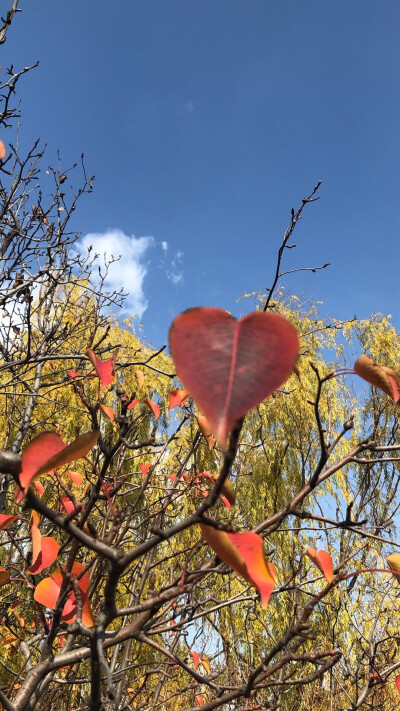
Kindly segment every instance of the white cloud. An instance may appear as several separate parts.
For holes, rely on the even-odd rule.
[[[168,249],[168,242],[166,241],[162,241],[161,243],[161,247],[163,251],[167,251]]]
[[[143,290],[143,285],[147,272],[147,268],[144,258],[148,249],[155,245],[155,238],[148,236],[136,238],[134,235],[128,236],[119,229],[110,229],[102,233],[88,233],[80,241],[79,246],[81,252],[92,246],[92,254],[99,254],[98,264],[104,266],[105,262],[112,257],[120,259],[109,266],[108,272],[105,282],[105,288],[110,291],[123,289],[128,295],[124,303],[124,311],[132,315],[142,316],[147,307],[148,303]]]
[[[183,252],[178,251],[173,258],[171,262],[170,266],[166,271],[166,275],[169,280],[175,285],[181,284],[183,281],[183,275],[184,277],[183,271],[181,268],[181,264],[183,257]]]

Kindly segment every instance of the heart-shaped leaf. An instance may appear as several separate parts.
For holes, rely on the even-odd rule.
[[[333,563],[330,554],[323,550],[317,551],[315,548],[309,547],[306,552],[308,556],[314,564],[322,573],[328,582],[331,582],[334,576],[333,569]]]
[[[354,365],[354,371],[362,378],[376,387],[382,390],[397,403],[400,398],[400,375],[390,368],[380,365],[368,356],[362,355],[357,360]]]
[[[182,313],[173,321],[169,335],[170,351],[180,379],[209,421],[214,434],[220,443],[225,444],[228,431],[241,416],[264,400],[282,385],[292,372],[298,352],[299,344],[296,329],[283,317],[273,313],[254,312],[238,321],[225,311],[215,308],[195,308]]]
[[[238,533],[229,533],[205,524],[200,524],[203,537],[221,559],[249,583],[257,588],[260,594],[263,608],[267,607],[271,593],[277,581],[276,569],[272,563],[266,562],[263,549],[263,541],[260,536],[252,532]]]

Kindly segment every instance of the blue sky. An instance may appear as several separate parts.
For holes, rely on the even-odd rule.
[[[124,251],[122,266],[113,276],[132,292],[127,308],[140,311],[146,337],[157,346],[164,344],[171,319],[183,309],[198,305],[215,305],[239,315],[252,309],[250,301],[236,301],[242,294],[270,286],[275,269],[276,254],[292,208],[322,179],[321,200],[307,209],[295,235],[296,249],[286,252],[285,269],[331,263],[331,268],[315,273],[301,272],[283,280],[288,290],[323,302],[322,313],[338,318],[365,317],[374,311],[390,312],[400,328],[398,285],[400,218],[400,6],[397,0],[339,0],[330,3],[311,0],[132,0],[67,0],[21,0],[22,13],[16,17],[2,52],[2,67],[28,65],[40,59],[40,67],[20,82],[23,118],[20,136],[26,145],[39,136],[47,145],[47,163],[55,163],[58,148],[67,167],[85,153],[88,172],[96,174],[94,194],[82,200],[73,227],[103,246],[105,233],[114,252]],[[14,140],[10,133],[2,137],[5,142]]]

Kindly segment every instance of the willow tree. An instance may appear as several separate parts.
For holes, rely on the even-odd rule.
[[[2,308],[0,378],[2,505],[0,520],[0,702],[7,711],[91,709],[233,709],[306,710],[374,708],[389,711],[398,707],[396,672],[398,668],[398,582],[390,570],[400,571],[397,536],[399,355],[398,336],[388,318],[374,317],[364,322],[323,321],[315,308],[278,291],[285,249],[305,207],[316,198],[319,185],[291,216],[268,295],[255,295],[257,314],[237,323],[216,309],[196,310],[177,319],[172,332],[173,363],[162,344],[156,351],[143,344],[128,322],[121,325],[105,307],[120,304],[121,294],[104,294],[104,275],[93,285],[91,261],[76,254],[77,234],[68,228],[79,199],[93,189],[82,162],[82,187],[71,191],[74,173],[58,166],[43,178],[54,181],[52,190],[39,189],[42,152],[38,144],[23,157],[10,142],[3,140],[1,183],[0,299]],[[13,90],[26,69],[3,78],[1,124],[12,132],[18,114],[12,107]],[[348,357],[349,345],[363,355],[355,370],[374,387],[357,380]],[[1,44],[18,7],[15,0],[0,32]],[[260,335],[271,373],[254,351]],[[223,324],[216,340],[209,342],[216,322]]]

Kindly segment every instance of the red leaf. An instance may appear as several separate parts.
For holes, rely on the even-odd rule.
[[[127,407],[128,410],[132,409],[134,407],[138,404],[139,400],[137,399],[135,399],[131,401],[131,402]]]
[[[0,567],[0,586],[6,583],[10,580],[10,576],[8,572],[2,567]]]
[[[22,455],[22,471],[19,478],[21,487],[26,489],[37,472],[43,464],[66,447],[66,445],[58,435],[50,432],[46,432],[33,439],[27,446]]]
[[[73,442],[67,446],[59,436],[53,433],[46,432],[33,439],[22,454],[22,471],[20,475],[20,481],[21,489],[17,490],[16,501],[21,501],[23,497],[23,493],[35,477],[45,473],[50,472],[59,467],[72,462],[85,456],[96,443],[99,436],[99,432],[89,432],[79,437]]]
[[[66,496],[61,496],[60,501],[63,506],[68,514],[72,513],[75,509],[76,508],[73,502],[70,498]]]
[[[260,593],[263,609],[267,606],[273,589],[277,581],[276,569],[272,563],[266,562],[263,550],[263,539],[253,532],[237,533],[228,533],[214,528],[205,524],[199,524],[205,541],[210,545],[220,558],[248,582],[256,587]]]
[[[44,569],[50,566],[57,558],[59,547],[56,541],[53,537],[42,537],[38,527],[40,518],[38,513],[33,510],[30,525],[30,529],[32,537],[32,564],[27,570],[28,573],[34,574],[38,574]]]
[[[118,352],[118,347],[113,353],[113,357],[102,362],[90,348],[86,348],[85,353],[95,369],[97,374],[100,378],[101,388],[104,388],[114,382],[115,376],[115,365]]]
[[[334,576],[333,569],[333,564],[331,556],[325,550],[318,551],[317,552],[315,548],[309,547],[306,552],[306,553],[319,570],[322,572],[328,583],[332,580]]]
[[[172,389],[169,394],[169,410],[173,409],[180,405],[184,405],[186,401],[188,396],[188,392],[184,389]]]
[[[68,370],[67,373],[68,378],[72,379],[79,376],[80,375],[79,371]]]
[[[397,689],[400,694],[400,676],[397,676],[395,680]]]
[[[160,413],[160,408],[157,403],[147,398],[145,398],[144,400],[143,398],[143,403],[147,405],[152,412],[156,420],[157,418],[158,420]]]
[[[33,481],[33,485],[36,489],[40,497],[41,496],[42,496],[44,492],[44,488],[42,484],[41,483],[37,481]]]
[[[264,400],[282,385],[290,375],[295,364],[299,346],[296,329],[283,317],[274,313],[254,312],[238,321],[225,311],[215,308],[195,308],[187,311],[177,317],[171,326],[169,335],[170,349],[179,377],[209,421],[218,441],[225,445],[228,431],[241,416]]]
[[[16,520],[18,519],[18,516],[14,515],[8,515],[0,514],[0,530],[1,530],[7,527]]]
[[[4,144],[0,139],[0,160],[4,160],[5,157],[7,152]]]
[[[99,405],[100,409],[112,423],[115,419],[115,415],[114,410],[110,407],[105,406],[101,404]]]
[[[197,652],[195,651],[190,651],[190,653],[193,659],[193,665],[195,669],[198,667],[199,661],[199,656]]]
[[[229,509],[231,506],[231,504],[226,497],[221,494],[220,497],[221,500],[225,507]]]
[[[169,477],[169,479],[173,482],[175,482],[177,478],[178,477],[174,474],[170,474]]]
[[[140,466],[141,471],[143,479],[146,476],[151,466],[151,464],[145,464],[141,463]]]
[[[203,706],[204,705],[204,701],[202,696],[200,695],[196,695],[195,699],[197,703],[199,706]]]

